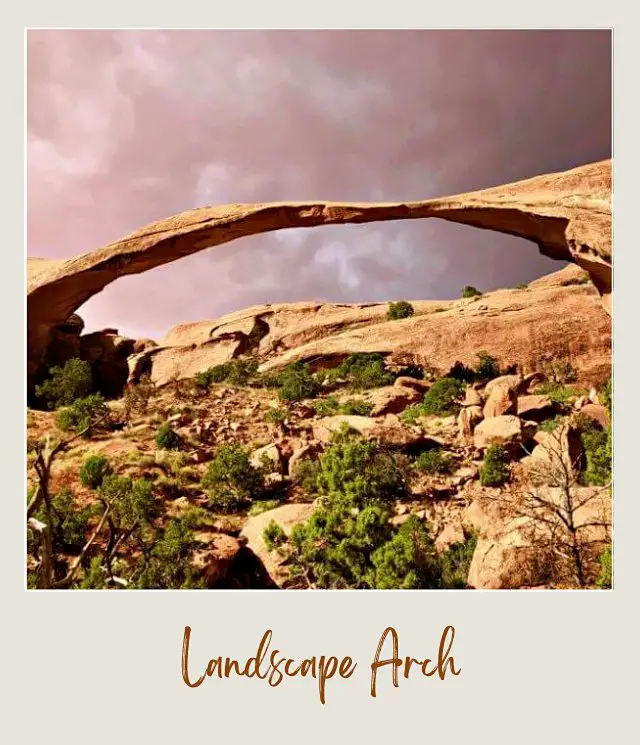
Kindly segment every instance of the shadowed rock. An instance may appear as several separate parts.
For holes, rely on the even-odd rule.
[[[28,325],[27,342],[28,377],[31,382],[42,363],[54,329],[90,298],[119,277],[142,272],[205,249],[226,243],[241,237],[287,228],[434,217],[518,236],[534,241],[545,255],[578,264],[588,272],[608,308],[611,289],[611,160],[555,174],[544,175],[507,185],[445,198],[403,203],[333,203],[329,202],[240,204],[194,209],[152,224],[110,245],[69,260],[30,259],[28,263],[27,306]]]

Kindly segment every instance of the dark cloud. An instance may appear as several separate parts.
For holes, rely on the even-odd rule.
[[[28,245],[30,256],[67,257],[101,246],[151,221],[195,206],[213,203],[316,199],[377,200],[419,199],[488,186],[609,157],[611,140],[611,37],[607,31],[409,31],[251,32],[241,31],[175,32],[33,31],[28,36]],[[517,239],[436,221],[296,230],[249,238],[113,284],[81,309],[89,328],[116,326],[129,333],[161,336],[174,322],[210,317],[255,303],[308,299],[352,301],[455,296],[467,282],[486,289],[528,280],[555,267],[532,246]]]

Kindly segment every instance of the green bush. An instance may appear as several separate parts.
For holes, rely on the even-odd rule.
[[[578,397],[586,392],[581,389],[564,385],[554,382],[546,382],[536,387],[536,394],[547,395],[553,403],[560,405],[566,405],[570,399]]]
[[[566,422],[566,417],[561,415],[557,415],[551,419],[546,420],[541,423],[538,429],[545,432],[553,432],[556,428],[560,426]]]
[[[440,562],[435,550],[434,544],[424,524],[413,514],[399,529],[391,539],[375,550],[371,558],[374,568],[372,586],[377,589],[426,589],[441,587],[441,571]]]
[[[371,412],[373,408],[373,405],[362,400],[350,399],[340,404],[338,413],[342,415],[347,415],[368,416]]]
[[[343,497],[359,507],[372,500],[380,500],[384,501],[396,499],[404,495],[407,487],[408,469],[406,460],[400,455],[383,450],[374,443],[358,439],[349,438],[332,445],[321,455],[316,482],[317,491],[323,496],[338,498]]]
[[[610,377],[602,386],[599,391],[599,398],[602,404],[609,412],[611,415],[612,405],[612,381]]]
[[[429,415],[444,415],[457,413],[460,407],[457,401],[464,391],[464,385],[462,381],[452,378],[446,377],[438,379],[425,395],[421,408],[423,413]]]
[[[386,370],[383,356],[376,353],[356,353],[347,357],[340,365],[327,373],[327,380],[346,379],[354,390],[367,389],[385,386],[393,383],[394,376]]]
[[[204,390],[208,390],[213,383],[228,382],[230,385],[239,386],[247,385],[257,374],[258,365],[255,361],[238,359],[211,367],[195,375],[194,382],[197,387]]]
[[[184,520],[173,519],[168,523],[161,538],[156,542],[148,555],[141,560],[141,570],[135,583],[130,586],[134,589],[198,589],[204,586],[203,581],[199,576],[197,571],[192,565],[190,560],[197,543],[190,528]]]
[[[272,551],[283,544],[287,541],[287,536],[282,528],[275,520],[271,520],[269,524],[265,528],[263,532],[263,539],[266,546],[269,551]]]
[[[610,483],[612,474],[612,434],[610,428],[606,431],[593,429],[580,434],[585,456],[586,466],[583,476],[584,483],[588,485],[603,486]]]
[[[472,286],[467,285],[462,288],[461,295],[462,298],[468,298],[481,296],[482,294],[478,289]]]
[[[285,407],[279,407],[277,408],[271,408],[265,413],[264,418],[265,422],[274,424],[281,425],[286,421],[290,414],[289,410]]]
[[[300,361],[288,365],[278,376],[277,381],[279,388],[279,396],[282,401],[293,402],[315,397],[319,391],[319,385],[309,366]]]
[[[318,508],[307,522],[294,526],[290,539],[292,550],[292,569],[295,575],[296,569],[313,578],[316,587],[340,589],[345,588],[375,588],[375,569],[372,559],[373,553],[393,536],[393,531],[389,523],[391,512],[379,503],[370,504],[361,509],[354,508],[353,503],[343,498],[332,501]]]
[[[79,507],[76,503],[72,493],[68,488],[64,486],[52,499],[52,533],[54,550],[70,552],[79,551],[85,543],[89,522],[95,513],[94,507]],[[41,505],[34,515],[35,518],[45,523],[49,523],[45,506]]]
[[[314,403],[314,407],[315,411],[318,416],[331,416],[339,413],[340,406],[339,402],[335,396],[329,396],[329,397],[320,399]]]
[[[169,423],[165,423],[160,426],[157,432],[155,439],[156,446],[161,449],[167,450],[178,449],[182,443],[180,436],[175,432]]]
[[[149,480],[142,478],[133,480],[127,477],[114,475],[106,475],[98,489],[98,495],[110,508],[110,518],[120,532],[130,530],[135,524],[148,524],[157,514],[157,504],[152,492],[153,486]]]
[[[473,556],[477,543],[477,535],[466,536],[465,541],[451,545],[440,557],[442,576],[442,589],[463,589],[467,587],[469,570]]]
[[[271,499],[269,500],[262,500],[254,501],[248,511],[248,516],[256,516],[276,508],[282,504],[279,500]]]
[[[211,507],[222,512],[235,512],[251,499],[259,496],[263,490],[262,477],[260,471],[251,464],[247,450],[237,445],[223,445],[218,448],[201,482],[204,489],[208,491],[209,500]]]
[[[319,461],[310,459],[303,459],[296,464],[293,476],[296,483],[300,485],[303,491],[310,496],[315,496],[318,492],[317,480],[320,469],[320,465]]]
[[[442,474],[449,473],[452,467],[452,461],[451,456],[440,448],[434,448],[434,449],[422,452],[415,461],[415,465],[418,470],[429,473],[438,473]]]
[[[386,315],[387,320],[397,320],[412,317],[415,312],[413,305],[407,301],[403,300],[402,301],[392,302],[389,305]]]
[[[595,584],[601,589],[608,589],[612,587],[612,546],[610,543],[599,557],[600,569],[600,573]]]
[[[63,368],[56,366],[49,370],[50,377],[40,385],[36,387],[36,396],[47,404],[49,409],[72,405],[77,399],[84,398],[91,392],[93,384],[90,364],[77,358],[68,359]]]
[[[56,423],[59,428],[64,431],[71,431],[80,432],[88,428],[87,436],[91,434],[91,426],[101,419],[108,417],[109,410],[101,394],[93,394],[76,400],[70,406],[60,409],[56,416]]]
[[[528,284],[526,283],[519,283],[515,285],[514,289],[519,290],[524,290],[528,289]]]
[[[482,486],[499,486],[508,481],[510,474],[508,463],[509,459],[506,449],[500,445],[492,445],[487,448],[484,456],[484,460],[480,472],[480,481]]]
[[[479,362],[475,369],[475,376],[477,381],[487,381],[497,377],[501,374],[497,359],[485,351],[481,351],[477,355]]]
[[[82,484],[87,487],[93,489],[97,489],[102,483],[105,477],[112,473],[112,468],[107,459],[104,455],[93,454],[87,457],[83,463],[80,470],[80,479]]]

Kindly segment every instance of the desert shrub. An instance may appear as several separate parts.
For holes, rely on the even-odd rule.
[[[477,535],[465,536],[465,541],[451,545],[440,557],[442,577],[442,581],[441,585],[443,589],[464,589],[467,585],[469,570],[477,542]]]
[[[481,351],[477,355],[479,361],[475,369],[475,378],[479,381],[487,381],[499,376],[501,373],[497,359],[485,351]]]
[[[421,405],[420,404],[423,414],[440,415],[444,415],[456,413],[460,407],[457,401],[464,391],[464,385],[462,381],[452,378],[447,377],[438,379],[427,392]]]
[[[419,418],[425,415],[425,413],[421,404],[413,404],[402,411],[399,416],[400,419],[403,423],[411,425],[416,424]]]
[[[544,372],[549,381],[558,385],[564,385],[575,382],[577,379],[577,373],[575,369],[569,361],[560,359],[552,362],[545,366]]]
[[[63,367],[56,366],[49,370],[50,377],[40,385],[36,387],[36,397],[46,403],[47,407],[51,409],[71,405],[78,399],[86,397],[91,391],[93,387],[91,368],[89,363],[76,358],[68,359]]]
[[[182,443],[180,436],[175,432],[169,423],[165,423],[161,425],[156,434],[155,441],[157,447],[166,450],[178,449]]]
[[[475,381],[476,377],[475,371],[471,368],[465,365],[461,361],[456,361],[445,377],[450,378],[465,383],[471,383]]]
[[[412,515],[399,529],[391,539],[375,550],[371,558],[374,567],[373,580],[373,587],[377,589],[421,589],[438,588],[441,583],[441,571],[440,562],[435,550],[434,544],[423,522]]]
[[[208,390],[213,383],[227,382],[231,385],[238,386],[246,385],[257,375],[258,364],[253,360],[249,360],[237,359],[232,361],[214,366],[198,373],[194,377],[194,382],[197,388],[204,390]]]
[[[484,457],[483,465],[480,470],[480,481],[483,486],[499,486],[508,481],[510,474],[508,463],[509,459],[506,449],[500,445],[492,445],[487,448]]]
[[[152,484],[149,480],[142,478],[133,480],[127,477],[114,475],[106,475],[98,489],[98,495],[110,508],[110,517],[119,532],[129,530],[136,524],[147,524],[157,515],[157,506],[152,489]]]
[[[566,422],[566,417],[561,415],[557,415],[550,419],[544,421],[539,425],[539,430],[546,432],[553,432],[556,428],[560,426]]]
[[[373,405],[365,401],[353,399],[346,400],[339,407],[338,413],[344,415],[349,415],[368,416],[373,408]]]
[[[611,415],[612,405],[612,381],[610,377],[602,386],[599,391],[599,398],[603,406],[605,406]]]
[[[406,490],[408,477],[408,468],[406,460],[400,455],[383,450],[375,443],[359,439],[348,438],[331,445],[323,454],[319,460],[319,468],[316,480],[316,486],[319,493],[328,497],[346,498],[358,507],[372,500],[392,500],[403,496]]]
[[[402,300],[395,302],[391,302],[388,307],[386,315],[387,320],[397,320],[407,318],[413,316],[415,312],[413,305],[407,301]]]
[[[276,508],[281,505],[281,501],[274,499],[268,500],[260,500],[253,502],[251,506],[248,511],[248,516],[256,516]]]
[[[564,385],[556,382],[549,381],[536,387],[536,394],[548,395],[552,402],[559,405],[566,405],[572,398],[576,398],[586,393],[581,389]]]
[[[129,586],[136,589],[195,589],[204,587],[203,582],[190,560],[197,543],[189,526],[184,520],[174,519],[168,523],[160,539],[156,541],[151,550],[140,561],[140,571],[136,581]]]
[[[264,418],[265,422],[274,424],[281,425],[286,421],[289,416],[289,410],[285,407],[278,407],[276,408],[271,408],[265,413]]]
[[[612,545],[609,544],[599,557],[600,569],[600,573],[595,584],[601,589],[608,589],[612,587]]]
[[[107,459],[104,455],[94,454],[87,457],[83,463],[80,470],[80,479],[82,484],[87,487],[93,489],[97,489],[102,483],[105,477],[111,474],[112,468]]]
[[[425,379],[425,370],[424,366],[412,363],[409,363],[400,369],[397,374],[398,377],[402,376],[414,378],[420,380]]]
[[[376,353],[358,353],[347,356],[340,365],[323,373],[326,383],[332,383],[337,380],[346,380],[354,390],[370,389],[391,384],[396,376],[386,370],[383,356]]]
[[[329,396],[329,397],[320,399],[313,404],[317,415],[322,416],[329,416],[337,414],[340,408],[340,404],[335,396]]]
[[[69,406],[60,409],[56,416],[56,423],[59,428],[64,431],[71,431],[80,432],[88,428],[87,435],[91,435],[91,427],[99,420],[108,418],[109,410],[101,394],[92,394],[83,398],[77,399]]]
[[[526,283],[519,283],[515,285],[514,289],[519,290],[524,290],[528,289],[528,284]]]
[[[435,448],[422,452],[415,461],[415,466],[418,470],[429,473],[438,473],[442,474],[451,472],[452,462],[451,456],[440,448]]]
[[[560,282],[560,286],[569,286],[589,284],[590,280],[589,275],[587,274],[581,277],[571,278]]]
[[[461,293],[461,298],[468,298],[481,296],[482,294],[478,289],[469,285],[467,285],[462,288]]]
[[[91,558],[89,567],[85,571],[79,586],[82,589],[104,589],[106,586],[106,576],[102,564],[102,558],[99,554]]]
[[[275,520],[271,520],[269,524],[265,528],[263,532],[263,539],[266,546],[270,552],[287,541],[287,536],[282,528]]]
[[[603,486],[609,484],[612,474],[612,444],[611,429],[604,431],[595,429],[581,433],[581,439],[584,451],[586,464],[582,479],[586,485]]]
[[[320,469],[320,465],[319,461],[310,459],[303,459],[296,464],[293,475],[294,480],[302,489],[305,493],[311,496],[315,496],[318,492],[317,480]]]
[[[318,508],[307,522],[294,526],[290,539],[292,554],[291,563],[294,575],[298,569],[307,576],[311,576],[315,585],[320,588],[369,588],[375,586],[375,569],[372,559],[373,553],[393,536],[393,530],[389,524],[390,510],[379,503],[370,504],[358,511],[348,499],[338,499]]]
[[[210,507],[223,512],[231,512],[241,508],[249,500],[260,495],[263,489],[262,476],[259,470],[251,464],[247,450],[237,445],[222,445],[216,451],[214,457],[209,464],[201,483],[204,489],[208,491]]]
[[[139,382],[128,384],[125,389],[123,398],[125,414],[128,418],[133,414],[144,414],[148,409],[149,403],[151,399],[155,394],[155,387],[147,374],[140,378]]]
[[[309,366],[298,360],[286,367],[279,375],[277,379],[279,390],[279,396],[281,400],[290,402],[303,400],[315,397],[319,391],[319,385]]]
[[[77,505],[72,493],[67,487],[63,487],[51,500],[52,508],[52,532],[53,546],[55,550],[72,552],[80,550],[85,542],[89,523],[96,511],[94,507],[90,506],[81,507]],[[39,520],[48,523],[46,508],[43,503],[33,516]]]

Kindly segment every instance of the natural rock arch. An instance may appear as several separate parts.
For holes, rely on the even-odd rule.
[[[280,229],[433,217],[493,230],[532,240],[544,255],[578,264],[588,272],[601,295],[606,309],[610,311],[612,260],[611,233],[611,161],[607,160],[559,173],[544,175],[510,184],[454,196],[423,201],[396,203],[338,203],[326,202],[239,204],[194,209],[152,224],[110,245],[68,260],[29,259],[27,289],[27,370],[29,387],[43,362],[53,330],[89,299],[120,276],[140,273],[199,251],[229,242],[237,238]]]

